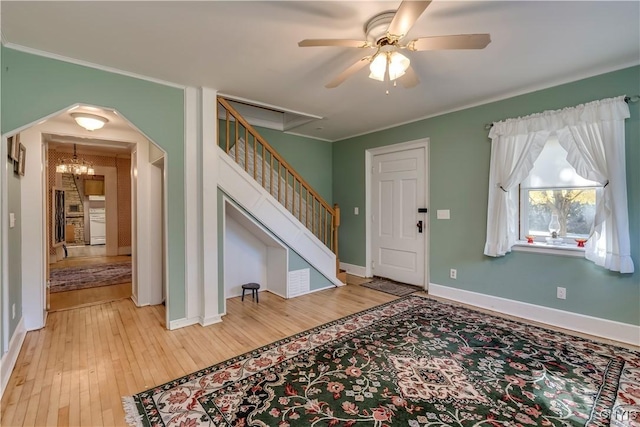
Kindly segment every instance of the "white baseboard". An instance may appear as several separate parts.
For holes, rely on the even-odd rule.
[[[134,294],[133,293],[130,297],[133,302],[134,303],[136,307],[141,307],[139,303],[138,302],[137,296]]]
[[[551,308],[479,293],[444,286],[430,283],[428,292],[431,295],[498,312],[570,330],[634,345],[640,345],[640,326],[623,323],[619,322]]]
[[[183,318],[175,320],[169,322],[169,326],[168,328],[169,330],[173,330],[192,325],[201,323],[201,321],[200,317],[195,317],[191,318]]]
[[[366,271],[365,267],[346,263],[342,262],[340,262],[340,269],[345,270],[348,272],[346,273],[353,275],[361,277],[366,277]]]
[[[213,324],[222,322],[222,315],[218,314],[219,315],[214,315],[207,318],[201,318],[199,322],[201,326],[205,327]]]
[[[118,247],[118,255],[121,256],[126,255],[130,255],[132,254],[132,250],[130,246],[126,247]]]
[[[8,383],[16,362],[27,332],[25,328],[23,318],[21,318],[9,343],[9,349],[2,357],[0,361],[0,398],[1,398]]]

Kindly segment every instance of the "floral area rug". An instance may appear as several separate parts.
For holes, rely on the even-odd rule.
[[[372,281],[362,284],[361,286],[367,287],[372,289],[391,294],[397,296],[405,296],[422,290],[420,287],[406,284],[394,281],[389,279],[379,277],[375,277]]]
[[[123,398],[128,424],[151,426],[377,426],[439,427],[444,426],[628,426],[640,422],[640,353],[597,343],[416,296],[409,296],[318,327],[133,396]]]
[[[51,293],[90,288],[132,282],[132,272],[131,261],[124,261],[115,263],[86,265],[82,266],[53,269],[50,272]]]

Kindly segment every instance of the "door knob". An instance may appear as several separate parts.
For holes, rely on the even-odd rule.
[[[423,231],[423,221],[421,220],[419,220],[417,224],[419,234],[420,233],[424,232]]]

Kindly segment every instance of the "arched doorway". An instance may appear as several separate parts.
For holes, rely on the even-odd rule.
[[[166,272],[165,251],[155,251],[150,242],[157,244],[158,236],[166,235],[166,204],[159,210],[151,208],[153,199],[167,200],[163,194],[150,195],[151,189],[165,193],[164,173],[158,174],[153,163],[165,158],[167,154],[116,111],[99,107],[75,105],[51,115],[20,131],[20,138],[30,154],[29,166],[34,170],[40,169],[42,173],[30,173],[24,176],[20,184],[24,194],[35,196],[22,201],[22,223],[31,225],[22,229],[22,254],[30,253],[29,259],[23,257],[23,290],[34,297],[23,303],[23,315],[27,331],[44,326],[46,317],[47,299],[46,279],[49,261],[51,236],[48,232],[50,218],[48,213],[50,208],[47,182],[48,158],[48,145],[54,137],[66,144],[82,143],[108,150],[116,145],[129,146],[130,160],[129,176],[130,196],[130,252],[133,264],[131,298],[138,305],[160,304],[166,292]],[[90,132],[79,127],[69,113],[87,110],[108,117],[109,122],[103,130]],[[144,219],[154,215],[162,217],[162,222],[154,222],[159,225],[152,229]],[[117,250],[126,249],[126,244],[117,246]],[[161,182],[151,184],[154,179]]]

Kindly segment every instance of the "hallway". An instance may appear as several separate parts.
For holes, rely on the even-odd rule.
[[[125,283],[59,292],[52,292],[50,295],[50,312],[82,307],[109,302],[125,298],[129,298],[132,294],[132,285],[130,281]],[[132,260],[130,256],[91,256],[89,257],[79,257],[67,258],[49,266],[51,271],[65,268],[118,263]]]

